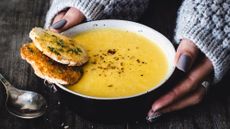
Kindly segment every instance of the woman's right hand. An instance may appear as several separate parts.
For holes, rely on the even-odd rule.
[[[62,11],[55,16],[52,22],[52,26],[51,24],[50,28],[52,31],[57,32],[59,33],[68,29],[84,21],[85,17],[81,11],[75,8],[72,7],[66,10]]]

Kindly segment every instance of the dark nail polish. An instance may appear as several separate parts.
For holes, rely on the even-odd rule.
[[[190,69],[191,65],[191,63],[192,61],[190,56],[185,54],[182,54],[179,58],[177,65],[177,68],[182,71],[185,72],[186,72]]]
[[[54,29],[59,29],[63,27],[67,22],[67,20],[63,19],[55,23],[50,27]]]
[[[151,112],[153,113],[149,113],[149,114],[146,118],[147,121],[152,122],[161,116],[162,116],[162,114],[158,112]]]

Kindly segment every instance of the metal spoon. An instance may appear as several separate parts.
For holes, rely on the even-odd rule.
[[[47,108],[47,104],[45,99],[44,98],[44,97],[37,93],[30,91],[20,90],[14,87],[3,77],[1,73],[0,74],[0,80],[4,86],[6,90],[6,101],[5,105],[9,113],[10,113],[15,116],[22,118],[29,119],[36,118],[42,116],[45,112]]]

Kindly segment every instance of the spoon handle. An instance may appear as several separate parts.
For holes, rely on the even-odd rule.
[[[7,89],[13,86],[5,79],[1,73],[0,74],[0,80],[1,82],[5,87]]]

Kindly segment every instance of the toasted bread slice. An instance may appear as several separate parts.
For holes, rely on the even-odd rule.
[[[70,67],[66,65],[64,65],[54,61],[45,55],[37,49],[33,43],[27,43],[29,44],[25,44],[21,47],[20,54],[21,52],[21,57],[25,60],[30,64],[31,64],[34,70],[36,75],[41,78],[53,83],[57,83],[65,85],[75,84],[80,78],[82,74],[79,68],[77,67]]]
[[[60,34],[47,30],[40,28],[34,27],[30,33],[30,37],[33,41],[36,47],[46,55],[52,59],[60,63],[65,64],[71,66],[78,66],[82,65],[88,61],[88,56],[85,50],[78,44],[73,40],[70,38]]]

